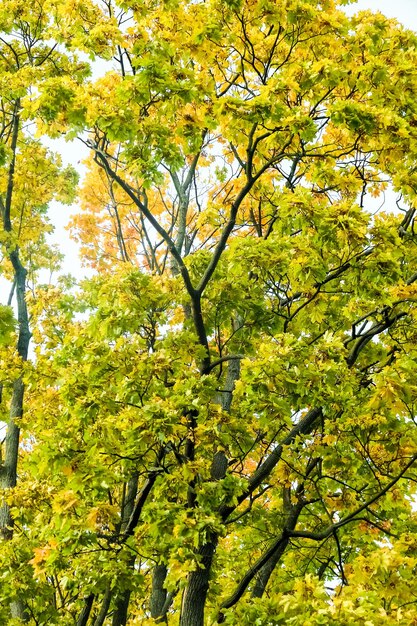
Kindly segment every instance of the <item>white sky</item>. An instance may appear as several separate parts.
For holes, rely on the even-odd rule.
[[[406,27],[417,31],[417,0],[358,0],[357,2],[346,7],[346,12],[351,14],[361,10],[369,9],[373,11],[379,11],[388,16],[396,18],[406,26]]]

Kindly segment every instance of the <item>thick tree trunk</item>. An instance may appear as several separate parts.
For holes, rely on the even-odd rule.
[[[167,621],[166,614],[168,606],[167,605],[167,592],[164,585],[167,574],[167,568],[165,564],[157,564],[153,570],[152,583],[152,588],[150,602],[151,617],[158,623],[166,623]]]
[[[184,592],[183,596],[180,621],[180,626],[204,626],[204,611],[209,584],[210,572],[213,559],[217,545],[217,537],[214,533],[207,543],[203,545],[199,552],[201,559],[202,566],[195,571],[190,573],[187,586]]]

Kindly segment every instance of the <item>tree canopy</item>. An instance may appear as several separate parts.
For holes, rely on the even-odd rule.
[[[0,235],[2,280],[11,287],[0,305],[1,418],[6,425],[0,460],[0,623],[8,624],[99,626],[235,624],[241,626],[332,626],[417,624],[417,514],[415,509],[417,442],[417,35],[379,13],[363,12],[348,18],[341,0],[120,0],[2,0],[0,15]],[[82,281],[65,275],[46,281],[47,272],[56,271],[66,247],[50,245],[48,207],[53,200],[80,205],[72,217],[71,233],[92,276]],[[77,171],[63,165],[63,155],[49,149],[47,138],[59,138],[84,147],[86,172],[79,185]]]

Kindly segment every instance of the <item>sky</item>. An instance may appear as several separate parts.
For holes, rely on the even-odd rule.
[[[346,8],[346,12],[352,14],[360,10],[364,10],[369,9],[373,11],[379,11],[388,16],[396,18],[406,26],[406,27],[417,31],[417,0],[357,0],[359,1],[347,7]]]

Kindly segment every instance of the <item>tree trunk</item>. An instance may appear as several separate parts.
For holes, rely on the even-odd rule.
[[[240,359],[234,359],[229,362],[227,372],[224,388],[221,393],[217,394],[216,400],[222,407],[224,411],[229,412],[231,407],[235,382],[239,379],[240,373]],[[211,468],[211,477],[215,480],[220,480],[225,477],[228,465],[228,460],[224,451],[220,450],[215,450]]]
[[[85,600],[83,609],[77,621],[77,626],[86,626],[90,615],[94,600],[94,594],[90,594]]]
[[[183,599],[181,613],[180,626],[204,626],[204,609],[209,585],[209,581],[212,563],[218,542],[218,535],[212,532],[207,543],[202,546],[199,552],[201,559],[202,566],[195,571],[189,574],[188,583],[183,595]],[[234,359],[229,362],[224,389],[221,395],[219,394],[218,401],[224,410],[229,412],[231,407],[234,386],[240,375],[240,359]],[[220,480],[225,477],[228,465],[228,460],[224,451],[220,450],[214,453],[211,469],[211,477],[215,480]]]
[[[9,421],[7,427],[5,443],[5,458],[0,473],[0,487],[5,490],[16,486],[20,430],[16,422],[23,415],[24,385],[21,376],[13,383],[13,388],[9,414]],[[15,271],[19,329],[18,344],[18,353],[23,361],[27,360],[30,337],[27,308],[25,299],[26,277],[27,272],[20,263],[18,249],[9,254]],[[4,539],[11,539],[13,532],[13,524],[8,503],[3,502],[0,511],[0,531]]]
[[[126,498],[123,506],[121,526],[121,534],[125,531],[127,527],[134,508],[136,498],[138,489],[138,473],[134,473],[132,477],[128,481]],[[112,626],[124,626],[126,625],[131,593],[131,589],[127,589],[116,599],[112,622]],[[135,555],[131,555],[127,562],[126,566],[128,570],[133,570],[135,562]]]
[[[153,570],[152,583],[152,588],[150,602],[151,617],[158,623],[167,623],[166,612],[168,607],[167,604],[167,592],[164,586],[167,573],[167,568],[165,564],[157,564]]]
[[[22,413],[24,387],[21,377],[14,382],[10,411],[10,418],[7,426],[5,442],[5,456],[3,465],[1,469],[1,476],[0,485],[2,489],[9,489],[16,486],[17,470],[17,463],[19,443],[20,429],[15,423],[15,419],[21,417]],[[0,529],[3,539],[8,540],[12,538],[13,532],[13,523],[10,511],[10,507],[4,500],[0,509]]]
[[[110,587],[108,587],[103,598],[99,613],[97,617],[94,622],[94,626],[102,626],[107,616],[108,611],[110,606],[111,598],[112,594],[111,593]]]
[[[19,443],[20,437],[20,429],[16,421],[23,416],[24,386],[23,381],[20,376],[14,383],[9,413],[9,421],[7,426],[5,442],[5,455],[4,462],[0,470],[0,486],[3,491],[16,487]],[[29,321],[25,297],[27,272],[20,262],[19,253],[17,248],[9,255],[13,266],[15,275],[18,316],[19,330],[17,349],[19,355],[23,361],[27,361],[30,337]],[[0,534],[5,541],[13,538],[13,521],[8,503],[4,500],[0,507]],[[11,616],[23,622],[29,622],[29,616],[24,603],[19,597],[10,604]]]
[[[261,598],[265,591],[269,580],[275,568],[280,561],[288,545],[289,539],[280,545],[278,549],[265,564],[260,571],[257,577],[252,593],[252,598]]]
[[[209,584],[210,571],[214,555],[217,545],[217,536],[213,533],[208,542],[202,546],[199,552],[202,565],[196,571],[189,573],[188,583],[183,595],[180,622],[180,626],[204,626],[204,610]]]
[[[117,597],[115,608],[113,613],[112,626],[126,626],[131,593],[131,589],[127,589],[118,599]],[[134,556],[129,559],[127,566],[128,569],[133,569],[135,561],[135,557]]]

